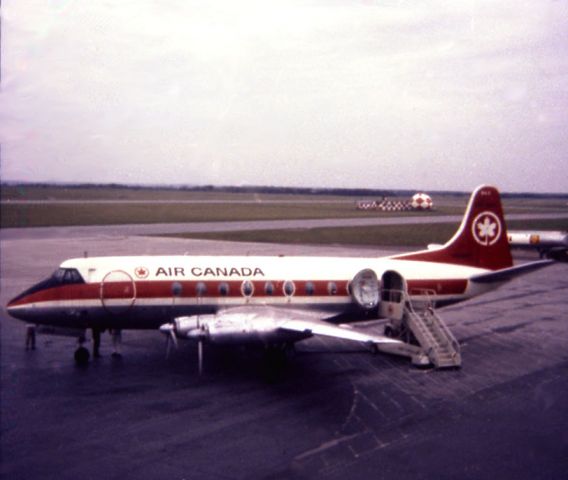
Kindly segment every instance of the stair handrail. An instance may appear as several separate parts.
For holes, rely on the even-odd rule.
[[[416,304],[422,303],[426,306],[423,308],[433,307],[434,303],[433,297],[438,293],[434,289],[422,288],[412,288],[412,295],[407,292],[407,296],[413,305],[413,310],[416,311]],[[422,300],[411,300],[412,296],[417,295],[427,297]]]
[[[415,293],[417,291],[427,296],[426,307],[422,310],[437,320],[435,323],[442,332],[455,352],[459,355],[460,351],[459,344],[451,331],[441,317],[437,313],[434,308],[434,303],[431,299],[431,294],[436,294],[435,290],[427,289],[414,289]],[[406,299],[406,304],[411,314],[418,316],[420,316],[412,302],[408,293],[404,292],[403,293]],[[428,335],[432,335],[429,331]]]
[[[460,350],[458,342],[449,328],[432,306],[426,309],[427,313],[437,320],[436,324],[442,331],[448,340],[454,350],[458,353]]]

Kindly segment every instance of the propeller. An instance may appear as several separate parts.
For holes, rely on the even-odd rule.
[[[172,349],[172,344],[174,348],[178,349],[178,344],[175,329],[175,324],[170,323],[162,325],[159,329],[162,333],[166,335],[166,359],[169,358],[170,353]]]
[[[191,338],[198,341],[198,374],[202,376],[204,359],[203,350],[203,343],[208,335],[207,323],[199,318],[191,317],[178,317],[171,323],[164,324],[159,327],[160,331],[167,337],[166,350],[166,358],[168,358],[173,345],[176,349],[178,345],[177,339],[178,335],[182,338]]]

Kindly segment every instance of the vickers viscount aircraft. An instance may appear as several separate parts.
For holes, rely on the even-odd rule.
[[[514,266],[510,252],[499,192],[492,186],[480,186],[473,192],[460,227],[446,244],[438,248],[380,258],[349,258],[242,256],[142,256],[81,258],[64,261],[51,277],[35,285],[10,301],[6,308],[10,315],[26,322],[82,331],[87,328],[100,329],[159,329],[175,343],[180,338],[198,341],[199,367],[201,372],[203,342],[222,344],[259,344],[269,348],[282,349],[308,337],[319,335],[360,342],[380,351],[409,356],[417,364],[432,363],[437,366],[456,366],[460,365],[459,345],[432,308],[462,301],[496,288],[516,276],[541,268],[552,262],[545,260]],[[365,319],[386,318],[388,322],[383,335],[373,333],[348,319]],[[88,360],[88,351],[81,346],[74,355],[77,360]],[[344,323],[333,322],[333,318],[341,318]]]

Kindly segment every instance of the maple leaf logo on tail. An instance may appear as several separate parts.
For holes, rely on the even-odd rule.
[[[481,245],[486,246],[494,245],[500,238],[502,231],[501,223],[498,217],[494,213],[486,211],[478,214],[472,223],[472,232],[474,240]]]

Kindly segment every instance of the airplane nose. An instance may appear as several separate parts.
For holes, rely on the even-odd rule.
[[[15,318],[23,320],[25,319],[25,311],[26,309],[22,307],[20,300],[22,296],[17,296],[8,302],[6,306],[6,310],[9,315]]]
[[[9,315],[13,317],[17,318],[17,312],[15,306],[11,303],[13,302],[9,302],[6,306],[6,310]]]

